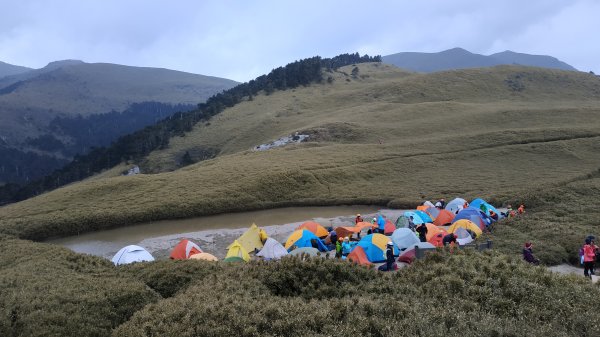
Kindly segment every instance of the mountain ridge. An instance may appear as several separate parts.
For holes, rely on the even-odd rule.
[[[419,52],[404,52],[392,54],[383,57],[383,61],[401,68],[413,71],[422,72],[434,72],[448,70],[498,66],[496,65],[511,65],[534,66],[545,68],[578,71],[574,67],[554,57],[545,55],[536,55],[514,52],[509,50],[489,55],[485,55],[474,53],[462,48],[458,47],[438,52],[429,53]]]

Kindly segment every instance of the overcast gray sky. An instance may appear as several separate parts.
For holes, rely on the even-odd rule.
[[[246,81],[269,71],[274,68],[302,58],[318,55],[329,57],[348,52],[386,55],[404,51],[435,52],[455,47],[461,47],[473,52],[487,54],[506,50],[554,56],[583,71],[600,72],[600,44],[597,36],[600,31],[600,0],[412,0],[346,1],[304,0],[293,1],[277,0],[254,1],[250,0],[173,0],[169,1],[147,0],[0,0],[0,61],[18,65],[39,68],[54,60],[79,59],[88,62],[105,62],[139,66],[161,67]]]

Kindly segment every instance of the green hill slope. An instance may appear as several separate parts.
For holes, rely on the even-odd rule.
[[[354,77],[350,66],[331,74],[332,82],[257,96],[223,112],[185,136],[172,139],[168,149],[152,153],[142,164],[142,170],[167,171],[175,169],[185,151],[194,156],[210,148],[218,156],[168,173],[89,180],[68,186],[26,201],[0,208],[0,227],[2,231],[30,238],[41,238],[151,220],[289,205],[372,203],[393,206],[414,205],[424,198],[447,196],[481,197],[503,200],[525,190],[577,177],[600,167],[600,117],[600,80],[590,74],[519,67],[504,67],[425,74],[410,74],[389,66],[372,63],[359,65]],[[296,132],[310,135],[308,142],[265,151],[251,151],[254,147]]]

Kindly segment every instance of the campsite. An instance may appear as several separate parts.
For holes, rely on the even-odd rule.
[[[195,337],[200,336],[285,337],[438,337],[599,337],[600,331],[600,75],[597,34],[600,29],[600,2],[587,0],[553,1],[353,1],[19,1],[2,4],[0,35],[0,337]]]

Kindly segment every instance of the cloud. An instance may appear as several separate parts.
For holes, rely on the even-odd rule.
[[[376,2],[354,1],[322,1],[310,0],[295,2],[269,0],[257,1],[228,0],[210,1],[181,0],[168,2],[155,0],[103,1],[44,0],[0,1],[0,61],[40,68],[51,61],[70,58],[93,62],[107,62],[131,65],[161,67],[230,78],[240,81],[245,81],[295,60],[316,55],[327,57],[347,52],[356,52],[384,55],[404,51],[438,51],[459,46],[475,52],[490,53],[508,49],[523,52],[553,55],[583,70],[593,69],[600,72],[595,63],[600,50],[593,45],[594,33],[600,29],[593,16],[599,12],[598,3],[591,0],[563,1],[559,0],[503,1],[494,2],[469,0],[443,1],[401,1],[383,0]]]

